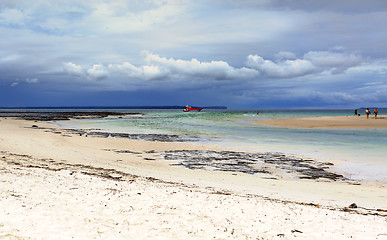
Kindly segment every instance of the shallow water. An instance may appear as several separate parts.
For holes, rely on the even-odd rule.
[[[198,137],[200,141],[218,145],[222,147],[242,151],[275,152],[335,162],[335,169],[354,179],[364,181],[376,181],[382,183],[387,183],[387,129],[293,129],[264,126],[253,124],[255,120],[274,119],[282,119],[299,117],[334,116],[353,116],[353,110],[271,110],[261,111],[258,116],[254,110],[205,110],[201,112],[191,112],[185,113],[180,110],[118,110],[129,112],[138,112],[142,115],[132,115],[122,118],[111,118],[87,120],[75,120],[60,122],[61,126],[79,128],[95,128],[113,132],[139,133],[177,134],[192,137]],[[380,115],[387,114],[381,110]]]

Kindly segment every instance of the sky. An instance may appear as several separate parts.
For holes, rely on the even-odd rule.
[[[213,106],[219,105],[234,109],[303,108],[338,108],[387,107],[387,0],[285,0],[95,0],[0,0],[0,107],[73,106],[156,106],[179,105]]]

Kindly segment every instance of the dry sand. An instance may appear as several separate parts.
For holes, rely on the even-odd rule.
[[[161,151],[179,149],[215,149],[211,147],[182,143],[151,142],[112,138],[98,138],[56,133],[42,129],[31,128],[32,123],[43,127],[45,124],[9,119],[0,119],[0,239],[186,239],[387,239],[387,223],[386,219],[387,193],[385,186],[355,185],[345,183],[263,179],[249,174],[201,171],[170,166],[165,160],[148,161],[143,159],[156,157],[151,151]],[[354,201],[360,208],[352,209],[345,208]],[[125,150],[128,154],[120,154],[113,150]]]
[[[301,118],[283,119],[267,120],[262,120],[254,122],[260,125],[265,125],[281,127],[302,128],[355,128],[366,128],[370,129],[387,128],[387,116],[379,116],[376,120],[373,116],[368,119],[364,116],[331,116],[327,117],[323,117]]]

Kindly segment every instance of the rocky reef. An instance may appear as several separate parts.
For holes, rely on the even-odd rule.
[[[0,112],[0,117],[15,117],[21,119],[35,121],[60,121],[73,119],[102,118],[110,116],[136,115],[140,113],[131,113],[109,112],[100,112],[96,111],[92,112],[75,112],[77,111],[71,112],[42,112],[34,111],[16,112],[7,111],[3,112]]]
[[[173,161],[172,165],[182,166],[189,169],[197,169],[217,171],[240,172],[250,174],[260,174],[267,175],[266,178],[279,178],[285,176],[289,177],[294,176],[300,179],[307,179],[327,181],[348,181],[348,179],[342,175],[332,172],[329,168],[334,164],[327,162],[318,162],[314,160],[295,157],[277,153],[255,153],[228,151],[185,150],[175,150],[171,151],[167,151],[160,154],[163,159]]]

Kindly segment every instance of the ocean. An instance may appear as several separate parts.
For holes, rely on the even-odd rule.
[[[181,110],[119,109],[114,111],[131,113],[135,112],[141,114],[125,116],[121,118],[113,117],[98,119],[87,119],[56,122],[61,126],[72,128],[91,128],[103,131],[138,134],[177,134],[195,140],[192,144],[213,144],[222,148],[240,151],[269,152],[280,153],[331,162],[335,164],[332,169],[352,179],[364,182],[376,182],[380,184],[387,184],[387,129],[300,129],[273,127],[254,124],[253,122],[259,120],[279,119],[326,116],[353,116],[354,110],[263,110],[257,115],[255,110],[204,110],[200,112],[185,112]],[[387,115],[387,109],[380,109],[378,115]],[[113,111],[111,108],[105,111]],[[102,108],[97,111],[104,111]],[[80,109],[79,111],[88,111]],[[360,109],[359,113],[363,114]]]

